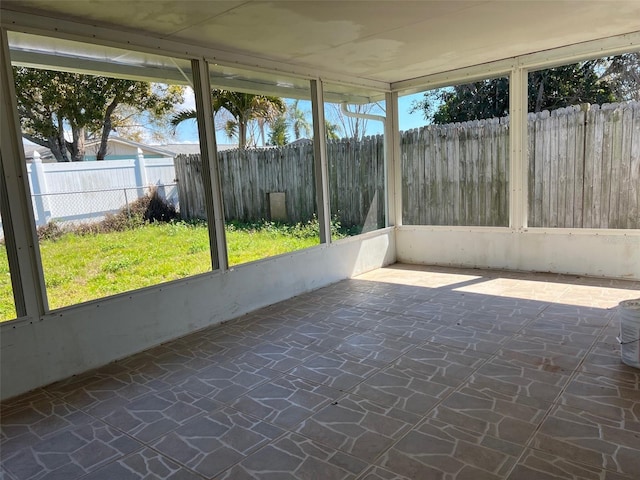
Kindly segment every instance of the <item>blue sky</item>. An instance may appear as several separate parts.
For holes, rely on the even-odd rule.
[[[410,95],[399,98],[399,122],[400,130],[407,130],[419,127],[425,124],[424,118],[421,113],[409,113],[410,108],[413,101],[422,97],[422,93]],[[187,121],[180,125],[176,130],[176,143],[196,143],[198,140],[196,121]],[[370,135],[382,133],[382,123],[371,121],[367,123],[367,129],[366,134]],[[233,144],[237,142],[233,139],[229,139],[225,133],[221,131],[217,131],[216,136],[218,144]],[[311,121],[311,106],[309,101],[299,101],[299,107],[307,114],[307,118]],[[193,108],[189,100],[181,108]],[[291,131],[289,134],[290,139],[295,139]]]

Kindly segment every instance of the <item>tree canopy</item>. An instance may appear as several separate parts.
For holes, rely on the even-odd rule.
[[[295,140],[297,140],[303,137],[308,138],[312,136],[312,124],[307,120],[307,116],[304,110],[299,107],[299,100],[297,99],[287,106],[286,114],[293,131]]]
[[[58,161],[83,161],[85,153],[85,140],[95,138],[100,140],[96,156],[98,160],[103,160],[107,152],[107,141],[110,133],[121,125],[125,125],[132,114],[146,112],[152,117],[160,117],[170,112],[175,105],[183,101],[184,87],[170,86],[145,82],[66,72],[43,70],[24,67],[14,67],[17,101],[23,135],[32,142],[49,148]],[[71,141],[65,135],[65,131],[71,131]],[[125,114],[125,110],[119,111],[122,106],[130,107]]]
[[[537,112],[585,103],[601,104],[636,99],[638,95],[640,54],[627,54],[531,72],[528,79],[528,111]],[[509,83],[506,76],[467,84],[443,88],[426,92],[421,99],[413,103],[410,113],[421,112],[427,121],[441,124],[507,116],[509,112]]]
[[[288,128],[288,122],[286,116],[283,114],[281,114],[272,121],[270,125],[271,129],[268,141],[269,145],[275,145],[280,146],[285,145],[289,143]]]
[[[224,129],[229,137],[237,136],[240,149],[247,146],[247,129],[250,121],[257,120],[262,129],[264,125],[273,121],[286,110],[286,104],[278,97],[251,94],[220,89],[212,89],[211,98],[214,115],[222,109],[226,110],[233,118],[226,122]],[[183,110],[172,117],[171,123],[175,126],[186,120],[196,118],[196,110]]]

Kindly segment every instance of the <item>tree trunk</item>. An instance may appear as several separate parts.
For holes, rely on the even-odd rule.
[[[239,148],[243,150],[246,146],[247,122],[243,119],[238,117],[238,130]]]
[[[57,162],[68,162],[70,161],[66,153],[66,147],[60,144],[58,137],[50,137],[47,142],[47,148],[49,148]]]
[[[540,85],[539,83],[537,98],[536,97],[535,113],[539,113],[541,110],[543,104],[544,94],[544,82],[542,78],[540,78]]]
[[[49,139],[49,147],[58,162],[70,162],[70,160],[66,146],[66,142],[64,138],[64,127],[61,115],[56,115],[57,121],[57,135]]]
[[[101,136],[100,145],[96,155],[96,161],[103,161],[107,153],[109,135],[112,130],[112,115],[115,109],[119,102],[116,97],[108,106],[105,113],[105,117],[103,121],[102,131]]]
[[[266,145],[265,138],[265,119],[263,118],[259,118],[258,121],[261,137],[262,146],[264,147]]]
[[[66,142],[67,149],[71,151],[71,161],[74,162],[84,161],[85,153],[85,131],[84,127],[79,128],[71,124],[72,130],[72,142]]]

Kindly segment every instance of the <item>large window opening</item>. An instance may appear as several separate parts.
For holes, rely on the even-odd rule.
[[[501,77],[465,84],[455,85],[404,96],[399,99],[399,115],[402,173],[403,224],[412,225],[509,226],[508,184],[509,172],[509,78]]]
[[[385,151],[384,124],[386,117],[384,93],[362,90],[334,84],[324,83],[324,109],[327,150],[329,199],[331,211],[332,239],[337,239],[386,227]]]
[[[225,220],[228,261],[230,266],[241,264],[318,245],[320,241],[314,179],[314,145],[310,82],[302,79],[217,65],[210,65],[211,94],[218,149],[218,160]]]
[[[529,227],[562,228],[601,228],[640,229],[640,78],[640,53],[629,53],[622,55],[602,58],[531,72],[528,76],[528,223]]]
[[[9,267],[7,250],[5,240],[3,225],[0,222],[0,322],[16,318],[17,317],[13,293],[13,287],[11,273]]]
[[[212,268],[206,217],[193,219],[184,214],[184,204],[191,195],[192,184],[177,182],[176,161],[200,151],[197,130],[174,125],[171,120],[177,112],[195,106],[190,61],[14,32],[9,33],[9,42],[30,187],[49,305],[53,309],[128,291],[205,272]]]

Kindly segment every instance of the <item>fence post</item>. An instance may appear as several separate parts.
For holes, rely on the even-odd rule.
[[[131,220],[131,215],[130,206],[127,194],[127,189],[125,188],[123,189],[125,202],[126,204],[127,214],[128,220]]]
[[[137,157],[135,163],[135,167],[136,185],[141,188],[138,188],[138,197],[144,197],[144,189],[147,185],[147,174],[146,170],[145,159],[141,148],[137,148]]]
[[[47,196],[48,191],[45,172],[44,171],[40,154],[36,151],[34,151],[32,165],[32,194],[34,199],[36,214],[37,212],[36,224],[37,226],[46,225],[51,217]]]

